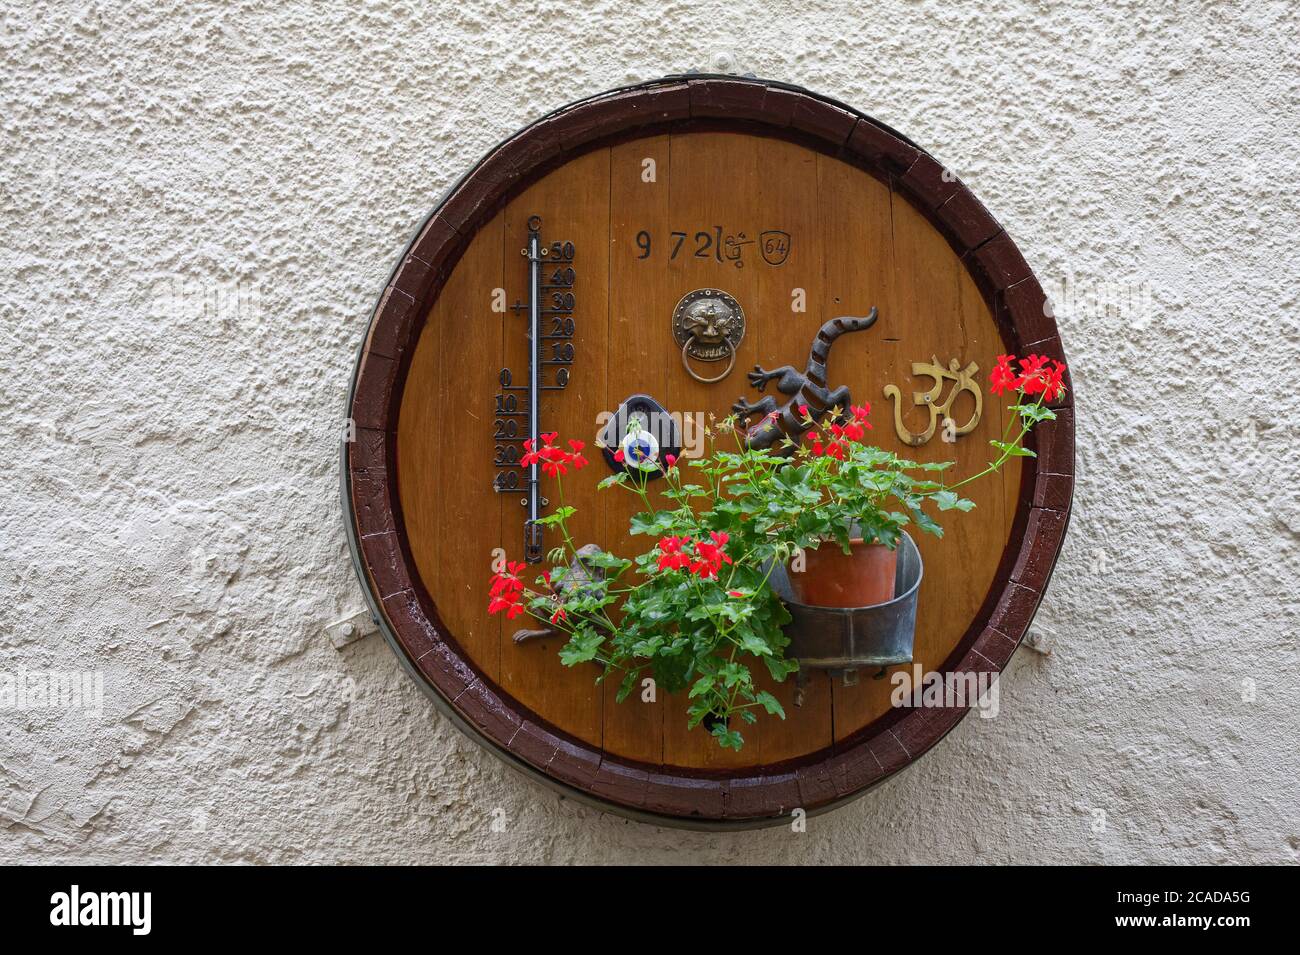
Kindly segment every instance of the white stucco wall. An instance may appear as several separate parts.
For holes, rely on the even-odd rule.
[[[49,709],[0,709],[0,861],[1065,862],[1292,862],[1300,858],[1297,623],[1296,260],[1300,16],[1294,3],[774,2],[261,2],[17,2],[0,7],[0,324],[0,451],[0,671],[101,671],[103,717]],[[807,832],[688,833],[658,829],[573,804],[515,774],[437,715],[378,636],[335,651],[322,626],[361,605],[341,530],[335,436],[357,342],[374,298],[410,231],[454,178],[500,138],[559,104],[619,84],[702,66],[796,82],[854,104],[912,137],[958,173],[1012,233],[1045,285],[1053,286],[1077,389],[1080,479],[1070,537],[1038,620],[1054,633],[1050,656],[1021,648],[1003,679],[1000,716],[966,721],[919,763],[847,808],[810,821]]]

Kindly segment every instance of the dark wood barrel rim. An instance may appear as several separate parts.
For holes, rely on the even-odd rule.
[[[395,434],[406,370],[429,309],[474,232],[527,184],[574,156],[607,143],[663,130],[738,128],[797,141],[865,169],[906,197],[943,233],[980,288],[1008,347],[1064,359],[1061,341],[1043,290],[1014,242],[972,193],[924,150],[884,125],[842,103],[784,83],[694,73],[618,89],[565,106],[530,125],[501,144],[453,186],[417,231],[382,291],[361,346],[347,406],[356,439],[342,443],[342,482],[348,537],[357,571],[380,628],[407,669],[445,714],[511,764],[568,795],[644,821],[695,828],[749,828],[780,823],[796,807],[812,815],[846,802],[911,763],[941,739],[968,712],[965,708],[895,709],[846,739],[794,761],[729,772],[654,766],[617,758],[548,725],[469,664],[419,579],[407,544],[396,485]],[[1017,515],[993,584],[974,622],[942,667],[944,671],[998,673],[1005,667],[1029,626],[1054,568],[1067,528],[1073,491],[1074,449],[1073,389],[1056,404],[1057,421],[1040,424],[1031,438],[1038,458],[1025,460]]]

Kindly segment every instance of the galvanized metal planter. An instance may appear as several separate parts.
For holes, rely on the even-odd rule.
[[[794,619],[783,629],[792,642],[786,649],[786,656],[799,659],[800,669],[796,685],[795,704],[802,705],[803,689],[811,670],[830,670],[833,676],[839,674],[846,685],[855,685],[859,668],[878,670],[881,676],[887,666],[912,663],[918,593],[923,575],[923,562],[914,541],[905,532],[899,544],[894,599],[878,605],[848,609],[805,605],[794,599],[786,568],[779,565],[772,570],[769,582]]]

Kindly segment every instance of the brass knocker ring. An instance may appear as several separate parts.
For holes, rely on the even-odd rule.
[[[728,338],[724,337],[721,342],[726,348],[729,354],[729,360],[726,368],[721,375],[713,378],[706,378],[699,375],[689,364],[688,355],[689,349],[694,345],[696,340],[694,335],[689,335],[682,347],[682,362],[689,375],[698,382],[706,384],[716,383],[726,378],[733,370],[736,359],[736,350]]]

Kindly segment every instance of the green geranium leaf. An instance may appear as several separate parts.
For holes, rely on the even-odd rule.
[[[762,658],[773,680],[777,682],[782,682],[790,675],[798,671],[799,665],[797,660],[780,658],[772,656]]]
[[[581,663],[588,662],[595,659],[600,648],[604,641],[603,635],[595,630],[585,629],[577,632],[573,635],[565,646],[560,649],[559,654],[562,663],[566,666],[574,666]]]
[[[643,512],[636,515],[630,521],[629,529],[632,534],[648,535],[658,537],[665,535],[674,528],[677,518],[673,511],[658,511],[652,514]]]
[[[571,517],[576,513],[576,508],[572,506],[564,506],[558,508],[552,513],[538,519],[537,523],[543,525],[554,525],[566,520]]]
[[[996,449],[1004,454],[1012,456],[1029,457],[1036,457],[1035,452],[1017,444],[1008,443],[996,440],[990,440],[990,444]]]
[[[918,508],[911,509],[911,516],[913,521],[919,529],[925,532],[941,538],[943,535],[943,528],[936,521],[923,511]]]
[[[584,562],[591,567],[620,570],[630,566],[632,562],[603,550],[595,554],[583,558]]]
[[[949,490],[945,490],[934,493],[933,498],[941,511],[956,509],[967,512],[974,508],[974,502],[967,499],[962,498],[954,492]]]
[[[1019,414],[1024,422],[1032,424],[1045,420],[1056,420],[1056,415],[1051,409],[1039,405],[1029,404],[1020,404],[1009,407],[1009,409]]]
[[[707,675],[699,678],[691,688],[689,695],[690,698],[696,698],[712,690],[714,686],[714,680],[712,676]]]
[[[624,702],[637,686],[640,673],[640,669],[631,669],[625,675],[619,686],[616,696],[616,700],[620,703]]]
[[[767,713],[778,716],[782,719],[786,718],[785,712],[779,700],[769,692],[765,691],[759,691],[755,696],[755,700],[764,707]]]
[[[725,722],[720,721],[713,726],[712,735],[717,739],[720,746],[724,749],[730,749],[738,751],[743,747],[743,738],[739,731],[729,728]]]

